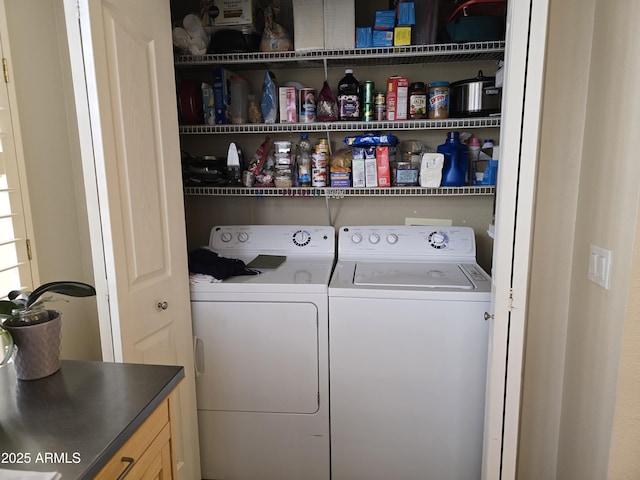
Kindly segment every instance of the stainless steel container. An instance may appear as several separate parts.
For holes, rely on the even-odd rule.
[[[483,116],[500,113],[501,109],[501,88],[495,87],[495,77],[484,77],[482,70],[479,70],[477,77],[458,81],[450,84],[450,117],[460,117]]]

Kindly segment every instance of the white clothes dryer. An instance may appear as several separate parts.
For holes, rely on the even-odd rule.
[[[265,480],[328,480],[330,476],[328,386],[328,286],[335,257],[335,229],[322,226],[271,226],[217,226],[212,229],[209,247],[221,256],[241,259],[248,264],[259,255],[265,266],[259,275],[232,277],[218,283],[191,283],[191,295],[196,361],[196,386],[202,472],[204,479]],[[278,257],[287,257],[276,267]]]
[[[475,238],[473,229],[466,227],[414,226],[350,226],[339,229],[337,262],[329,287],[329,305],[330,393],[332,480],[386,480],[393,478],[408,480],[478,480],[481,475],[489,323],[483,319],[490,305],[491,279],[476,262]]]

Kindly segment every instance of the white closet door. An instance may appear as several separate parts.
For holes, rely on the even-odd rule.
[[[548,8],[548,0],[513,0],[508,5],[504,84],[500,141],[500,160],[495,219],[495,240],[492,273],[493,284],[490,334],[482,480],[515,480],[517,454],[522,370],[530,256],[530,247],[537,165],[540,116]]]
[[[184,366],[186,377],[177,390],[175,402],[178,471],[181,479],[200,478],[189,290],[180,161],[169,0],[64,0],[81,137],[89,211],[92,246],[103,255],[94,254],[94,262],[102,265],[106,280],[104,285],[96,282],[102,296],[107,299],[106,314],[108,321],[101,322],[101,335],[112,340],[112,358],[117,361],[151,364],[172,364]]]

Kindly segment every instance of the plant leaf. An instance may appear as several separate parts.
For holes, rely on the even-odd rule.
[[[12,310],[15,309],[20,308],[19,305],[11,301],[4,300],[0,300],[0,315],[6,315],[10,317],[12,313]]]
[[[96,295],[96,289],[92,286],[81,282],[65,281],[58,281],[44,284],[34,290],[30,295],[25,306],[27,308],[33,304],[46,292],[52,292],[64,295],[79,297],[87,297]]]
[[[14,290],[10,292],[9,292],[7,296],[12,301],[21,297],[24,299],[28,298],[30,292],[29,292],[25,290]]]

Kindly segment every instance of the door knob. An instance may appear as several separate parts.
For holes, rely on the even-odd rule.
[[[484,320],[487,321],[491,319],[494,319],[494,315],[492,314],[487,313],[489,312],[484,312]]]
[[[157,305],[158,308],[164,310],[166,310],[168,308],[168,304],[165,300],[165,302],[159,302]]]

